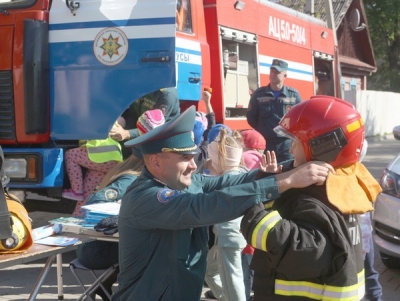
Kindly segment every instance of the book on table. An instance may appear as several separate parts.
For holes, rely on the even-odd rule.
[[[84,218],[76,217],[58,217],[60,218],[53,219],[49,221],[49,223],[54,224],[61,224],[62,226],[62,232],[73,233],[78,234],[82,233],[82,229],[94,229],[95,224],[97,223],[88,223]]]
[[[94,226],[99,223],[103,219],[111,216],[115,216],[119,214],[120,203],[114,202],[107,203],[102,203],[87,205],[82,206],[83,217],[62,217],[50,220],[49,223],[57,223],[62,225],[62,230],[63,232],[79,234],[85,234],[93,236],[104,236],[103,232],[96,232]],[[112,236],[118,237],[118,233]]]

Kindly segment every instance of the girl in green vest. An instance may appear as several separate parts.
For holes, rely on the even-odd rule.
[[[70,181],[71,187],[70,189],[64,189],[61,195],[65,198],[78,201],[72,216],[82,216],[81,206],[85,205],[87,197],[93,192],[104,177],[117,163],[122,161],[121,147],[119,143],[111,138],[108,138],[103,140],[89,140],[79,147],[66,150],[65,157],[66,170]],[[86,168],[87,170],[84,176],[82,168]]]

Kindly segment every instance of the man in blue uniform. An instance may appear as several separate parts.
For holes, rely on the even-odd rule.
[[[277,135],[273,129],[277,126],[283,115],[287,113],[290,108],[301,101],[301,97],[296,89],[284,85],[284,81],[287,77],[288,63],[278,59],[273,59],[269,74],[270,82],[268,86],[261,87],[253,92],[248,106],[247,117],[248,123],[256,130],[261,133],[267,142],[267,146],[266,150],[275,151],[278,162],[293,159],[289,151],[290,147],[290,139]]]
[[[205,176],[195,172],[197,167],[194,161],[194,156],[198,150],[194,142],[192,131],[195,119],[195,108],[191,107],[179,116],[141,136],[125,143],[126,146],[140,145],[145,164],[143,172],[128,189],[122,200],[118,223],[120,236],[119,251],[120,273],[118,277],[119,288],[111,300],[153,300],[164,301],[187,300],[193,301],[200,300],[205,273],[208,248],[208,225],[227,221],[243,215],[246,210],[256,204],[274,199],[288,189],[296,187],[305,187],[315,183],[323,183],[331,167],[327,164],[308,164],[299,169],[254,181],[257,170],[242,174],[216,177]]]

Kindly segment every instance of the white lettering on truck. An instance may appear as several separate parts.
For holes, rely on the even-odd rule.
[[[186,53],[178,52],[176,52],[176,61],[185,62],[189,62],[190,60],[190,55]]]
[[[289,41],[302,45],[306,45],[305,28],[296,24],[291,24],[291,23],[272,16],[270,16],[269,21],[269,29],[268,34],[276,38],[280,41],[284,40]]]

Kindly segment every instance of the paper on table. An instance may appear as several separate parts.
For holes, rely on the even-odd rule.
[[[102,203],[87,205],[82,206],[83,209],[91,211],[105,214],[110,215],[118,215],[119,213],[120,207],[120,203],[114,202],[109,202],[107,203]]]
[[[62,225],[60,224],[48,224],[50,225],[43,226],[38,228],[32,229],[32,234],[34,242],[35,241],[60,233],[62,230]]]
[[[78,242],[80,241],[78,240],[80,239],[76,238],[61,236],[51,236],[49,237],[48,237],[38,240],[35,241],[36,244],[40,244],[54,246],[66,246],[73,245]]]

